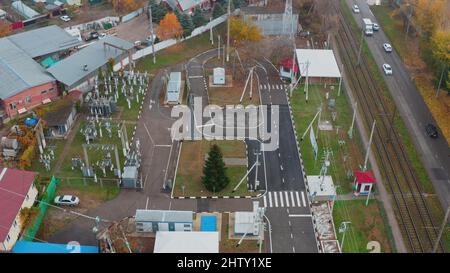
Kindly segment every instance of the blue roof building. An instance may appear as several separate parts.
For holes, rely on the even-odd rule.
[[[99,248],[95,246],[85,246],[65,244],[42,243],[38,242],[21,241],[17,241],[13,249],[12,248],[12,253],[99,253]]]

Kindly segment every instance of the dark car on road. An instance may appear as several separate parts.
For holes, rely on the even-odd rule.
[[[99,38],[99,33],[95,31],[91,32],[90,32],[88,36],[85,39],[85,41],[89,41],[94,40]]]
[[[438,132],[436,127],[432,124],[427,124],[426,128],[424,129],[426,129],[426,133],[429,137],[433,138],[437,138],[438,136]]]

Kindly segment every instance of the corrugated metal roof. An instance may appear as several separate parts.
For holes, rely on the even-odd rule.
[[[31,186],[34,181],[36,174],[35,172],[4,168],[0,168],[0,242],[4,241],[16,217],[20,210],[25,198],[29,191]]]
[[[111,58],[115,59],[119,56],[125,53],[121,50],[108,46],[104,47],[104,42],[109,43],[123,48],[129,50],[133,48],[133,44],[125,40],[112,36],[108,36],[92,44],[54,65],[46,70],[49,72],[59,81],[70,87],[80,81],[93,72],[97,71],[99,67],[101,67],[108,63]],[[83,69],[84,65],[87,65],[87,70]]]
[[[191,223],[193,220],[193,211],[182,211],[160,210],[141,210],[137,209],[136,212],[136,222],[174,222]]]
[[[24,32],[9,36],[10,37],[7,38],[33,58],[50,54],[71,48],[80,45],[81,43],[77,38],[72,36],[63,29],[54,25],[44,27]]]
[[[0,98],[5,99],[29,88],[51,82],[54,80],[51,76],[46,73],[44,68],[42,67],[22,50],[6,38],[2,38],[0,41]]]

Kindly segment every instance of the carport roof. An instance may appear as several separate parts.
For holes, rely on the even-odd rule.
[[[308,77],[338,78],[341,77],[341,74],[333,52],[332,50],[316,49],[296,49],[297,62],[299,65],[301,76],[304,77],[308,74]]]

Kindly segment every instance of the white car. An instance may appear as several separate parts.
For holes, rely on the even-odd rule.
[[[352,9],[354,13],[360,13],[360,11],[358,5],[353,5]]]
[[[384,65],[383,63],[383,67],[382,65],[385,74],[388,75],[392,75],[393,71],[392,73],[392,69],[390,65],[385,63]]]
[[[98,37],[99,39],[103,39],[107,36],[106,33],[100,33]]]
[[[380,28],[378,24],[377,23],[373,23],[373,29],[374,31],[378,31]]]
[[[383,46],[384,50],[387,52],[392,52],[392,46],[388,43],[384,43]]]
[[[71,19],[69,16],[65,15],[64,15],[60,17],[61,20],[65,22],[69,22]]]
[[[62,196],[58,196],[54,199],[54,203],[57,205],[61,205],[76,206],[78,205],[80,201],[78,197],[71,195],[64,195]]]

